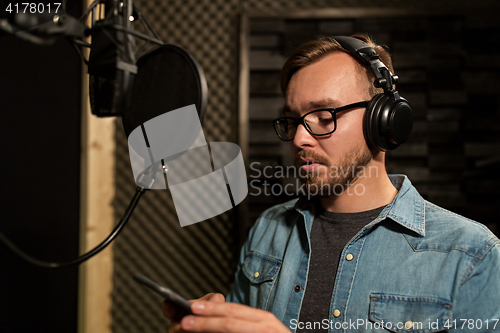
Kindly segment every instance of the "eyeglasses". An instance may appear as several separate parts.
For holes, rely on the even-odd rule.
[[[322,136],[330,134],[336,130],[337,124],[337,119],[336,114],[340,112],[352,109],[365,107],[369,104],[368,100],[347,105],[337,108],[328,108],[315,110],[307,113],[301,117],[297,118],[293,117],[283,117],[272,121],[276,132],[279,138],[284,141],[290,141],[294,139],[298,125],[302,124],[310,134],[317,136]]]

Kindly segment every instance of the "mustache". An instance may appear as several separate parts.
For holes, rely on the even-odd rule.
[[[311,159],[318,163],[325,165],[328,165],[329,163],[328,159],[322,156],[315,154],[313,151],[309,150],[302,150],[298,152],[294,155],[294,160],[296,164],[301,164],[301,159]]]

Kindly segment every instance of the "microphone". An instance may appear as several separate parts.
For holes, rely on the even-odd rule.
[[[135,41],[133,36],[126,31],[132,31],[131,22],[133,15],[133,4],[131,0],[120,1],[116,0],[105,0],[104,4],[105,12],[105,19],[96,21],[91,30],[91,50],[88,65],[91,112],[96,116],[103,117],[122,115],[129,100],[129,91],[137,71],[135,52]]]
[[[48,22],[42,23],[47,17],[16,17],[12,20],[0,19],[0,33],[5,32],[39,45],[50,45],[57,37],[66,36],[89,67],[90,81],[90,99],[92,104],[92,113],[98,116],[108,116],[123,115],[122,119],[127,137],[136,128],[154,118],[181,107],[195,105],[201,123],[207,109],[207,83],[202,68],[194,57],[187,51],[174,45],[165,45],[137,8],[133,6],[132,0],[94,0],[79,21],[66,14],[62,16],[52,16]],[[112,242],[126,225],[146,187],[152,187],[152,177],[159,172],[155,168],[144,169],[142,181],[122,218],[107,238],[93,249],[71,261],[62,263],[42,261],[32,257],[21,250],[0,232],[0,243],[29,263],[42,267],[53,268],[67,267],[79,264],[97,254]],[[159,46],[150,50],[142,55],[136,65],[134,37]],[[90,14],[94,15],[102,2],[105,6],[105,18],[92,24],[90,29],[83,24]],[[136,18],[141,21],[147,33],[152,33],[155,37],[135,31],[131,27],[131,20]],[[173,142],[165,142],[161,138],[152,137],[153,148]],[[86,60],[79,47],[91,47],[90,60]],[[91,45],[80,39],[89,35],[92,37]],[[186,140],[196,140],[195,133]],[[30,25],[43,23],[33,29]],[[187,139],[183,137],[178,141]]]
[[[131,0],[94,0],[79,20],[64,13],[67,5],[63,2],[61,8],[51,7],[50,13],[47,9],[44,13],[32,13],[14,12],[17,7],[13,6],[14,10],[7,15],[8,19],[0,19],[0,33],[5,32],[35,44],[42,45],[49,45],[54,43],[58,37],[65,36],[73,45],[88,67],[89,79],[89,93],[92,114],[100,117],[123,116],[126,112],[131,100],[130,91],[137,73],[135,42],[136,37],[146,41],[141,50],[150,43],[164,45],[160,38],[140,12]],[[146,33],[152,33],[154,37],[134,30],[130,22],[137,19],[145,27]],[[87,61],[80,47],[87,47],[91,49],[89,59]],[[92,21],[90,28],[83,24],[91,15]],[[91,45],[82,39],[91,35]],[[48,5],[39,4],[40,8],[49,9]],[[100,14],[104,8],[104,15]]]

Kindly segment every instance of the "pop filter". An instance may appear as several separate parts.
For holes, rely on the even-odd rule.
[[[187,51],[175,45],[164,45],[153,49],[138,59],[137,63],[138,71],[133,84],[122,119],[125,132],[128,138],[132,131],[146,122],[169,111],[175,110],[186,106],[194,104],[201,123],[206,112],[207,102],[207,85],[204,73],[197,60]]]
[[[206,111],[207,101],[207,83],[202,69],[198,62],[189,52],[175,45],[163,45],[148,52],[137,61],[138,72],[125,102],[124,114],[122,118],[124,129],[128,139],[130,157],[135,180],[138,186],[149,189],[166,189],[163,172],[168,170],[166,163],[173,161],[184,155],[189,149],[195,156],[197,151],[208,152],[204,135],[201,126]],[[202,147],[198,149],[190,150],[197,147]]]

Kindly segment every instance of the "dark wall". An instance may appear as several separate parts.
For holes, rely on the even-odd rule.
[[[53,261],[69,261],[78,255],[80,168],[81,61],[69,43],[63,40],[50,47],[36,46],[4,34],[0,40],[0,231],[26,252],[39,259]],[[35,267],[20,260],[0,244],[0,331],[9,333],[18,332],[60,332],[69,333],[77,331],[77,306],[78,268],[53,270]]]
[[[279,117],[283,103],[278,83],[280,71],[283,63],[295,48],[305,41],[321,36],[350,35],[356,33],[367,33],[379,43],[388,46],[392,55],[395,72],[400,78],[397,87],[402,96],[408,99],[414,110],[414,127],[410,140],[397,149],[387,153],[386,164],[389,173],[406,174],[424,198],[447,209],[485,224],[496,234],[500,232],[498,220],[500,196],[500,177],[496,171],[500,165],[500,105],[497,98],[500,93],[500,57],[494,46],[500,44],[500,26],[497,19],[485,12],[432,12],[416,15],[410,12],[404,17],[391,16],[390,12],[381,17],[364,17],[292,19],[268,17],[250,19],[250,151],[249,164],[255,163],[261,170],[267,166],[269,176],[277,172],[268,170],[270,166],[283,170],[291,162],[288,144],[281,142],[270,128],[269,121]],[[257,193],[265,193],[264,185],[259,188],[252,188],[248,199],[251,224],[266,206],[291,199],[296,195],[251,195]],[[260,175],[260,185],[266,181],[268,188],[275,183],[293,185],[295,180],[271,179]],[[261,174],[252,169],[249,176],[253,179]]]
[[[392,172],[408,173],[427,198],[454,209],[459,208],[467,215],[495,228],[498,206],[491,203],[498,200],[498,187],[488,178],[475,188],[476,181],[467,182],[465,177],[478,161],[487,162],[498,141],[500,113],[493,103],[499,63],[488,40],[497,35],[499,0],[472,1],[466,0],[427,0],[411,1],[389,0],[202,0],[195,1],[175,0],[135,1],[165,42],[182,46],[194,54],[205,71],[209,89],[208,109],[203,126],[207,141],[226,141],[237,142],[239,53],[239,21],[243,13],[283,17],[292,12],[302,15],[304,10],[315,10],[360,9],[408,9],[412,12],[426,10],[432,15],[437,11],[448,17],[460,14],[444,22],[427,21],[427,15],[421,16],[430,27],[415,26],[413,21],[400,20],[401,27],[386,25],[379,19],[365,20],[363,26],[356,26],[351,22],[323,22],[319,25],[301,20],[307,27],[292,23],[288,34],[271,32],[271,41],[279,44],[267,51],[270,58],[263,59],[267,68],[282,60],[295,44],[316,33],[345,34],[361,31],[373,33],[379,42],[388,44],[399,52],[398,59],[407,62],[397,64],[406,83],[401,85],[401,90],[414,101],[418,113],[418,125],[406,152],[402,148],[390,157]],[[273,198],[265,203],[257,202],[246,216],[229,217],[224,213],[210,222],[204,222],[184,228],[179,227],[172,201],[167,191],[151,191],[144,196],[125,230],[114,246],[114,275],[112,325],[113,332],[156,332],[164,330],[167,323],[161,312],[158,296],[130,285],[130,275],[137,270],[189,297],[197,297],[212,291],[227,292],[233,277],[234,261],[239,257],[231,251],[240,240],[235,230],[249,226],[264,209],[285,198]],[[122,128],[117,126],[116,174],[117,194],[114,202],[118,219],[134,192],[126,139]],[[412,52],[411,42],[419,38],[433,40],[434,48],[440,49],[439,44],[447,32],[462,48],[450,57],[446,55],[422,63],[415,60],[422,52]],[[445,87],[454,82],[459,87],[457,95],[462,98],[460,87],[478,81],[473,90],[467,90],[467,102],[456,106],[449,95],[438,93],[437,97],[449,98],[427,110],[427,74]],[[250,154],[254,149],[261,153],[258,161],[272,163],[277,150],[275,146],[256,145],[263,139],[278,140],[267,118],[250,138]],[[277,97],[279,63],[277,68],[259,70],[262,80],[251,78],[251,97]],[[256,104],[250,104],[251,117],[258,116],[256,110],[268,117],[282,105],[261,108]],[[471,122],[474,113],[465,114],[473,105],[489,118],[486,122]],[[459,136],[460,148],[449,145],[440,151],[439,139]],[[484,88],[488,103],[481,108],[475,104],[479,90]],[[466,66],[465,76],[449,76],[458,60],[458,66]],[[265,24],[250,24],[256,34],[267,34]],[[416,141],[425,135],[426,127],[432,128],[433,136],[422,143]],[[461,170],[449,174],[442,167],[446,163]],[[483,203],[492,209],[485,218],[480,208]],[[437,72],[427,66],[437,66],[439,62],[448,66]],[[471,72],[482,66],[485,71],[477,77]],[[477,202],[476,208],[463,205],[465,198],[468,203]],[[249,195],[240,206],[257,199]],[[482,36],[472,40],[461,33]],[[462,144],[475,140],[478,146]],[[284,22],[278,23],[286,31]],[[283,36],[293,36],[293,41]],[[204,258],[209,252],[210,260]],[[480,45],[478,50],[471,45]],[[490,168],[495,168],[493,159]],[[247,168],[247,177],[252,171]],[[492,145],[484,148],[489,141]]]

